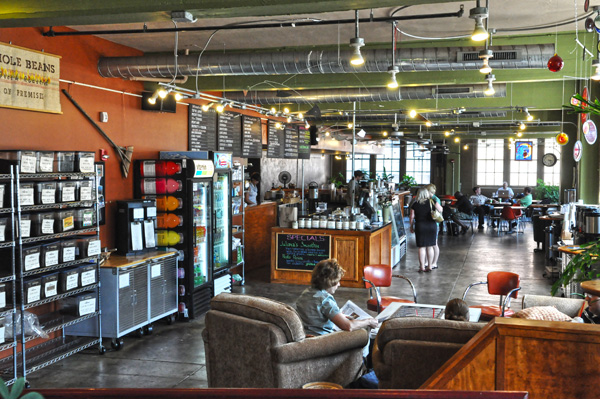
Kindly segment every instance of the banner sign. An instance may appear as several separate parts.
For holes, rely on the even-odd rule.
[[[52,113],[61,113],[59,84],[60,70],[60,56],[45,53],[3,43],[0,43],[0,107],[13,108]]]

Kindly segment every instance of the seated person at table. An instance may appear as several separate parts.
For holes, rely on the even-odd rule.
[[[533,198],[532,200],[531,188],[529,187],[524,187],[523,192],[524,196],[517,203],[524,207],[528,207],[532,204]]]
[[[465,234],[469,227],[460,219],[470,219],[473,209],[469,199],[460,192],[456,192],[454,196],[457,200],[454,206],[456,209],[455,213],[447,201],[443,208],[443,216],[445,220],[451,220],[461,227],[461,233]]]
[[[469,308],[467,303],[463,300],[459,298],[456,298],[449,300],[445,307],[444,316],[446,320],[469,321]]]
[[[495,197],[509,199],[513,198],[514,196],[514,191],[508,186],[508,182],[504,181],[502,187],[499,188],[495,194]],[[502,190],[508,191],[508,197],[505,196],[501,197],[500,196],[499,194],[501,189]]]
[[[589,294],[585,298],[588,303],[588,307],[582,312],[581,317],[584,323],[600,324],[600,297]]]
[[[490,214],[490,209],[488,206],[484,205],[492,200],[485,196],[481,194],[481,187],[477,186],[473,187],[474,194],[470,196],[470,201],[473,205],[473,212],[478,215],[479,220],[479,224],[478,228],[483,231],[484,225],[484,218],[485,214]]]

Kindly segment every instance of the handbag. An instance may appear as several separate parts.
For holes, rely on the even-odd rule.
[[[432,204],[433,202],[431,199],[430,201],[431,215],[432,219],[436,222],[443,222],[444,220],[442,213],[435,209]]]

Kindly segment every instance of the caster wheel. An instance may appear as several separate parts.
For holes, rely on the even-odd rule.
[[[153,325],[151,324],[148,325],[143,327],[144,333],[146,335],[151,335],[153,332]]]
[[[135,336],[139,338],[142,338],[144,335],[144,328],[142,328],[144,327],[140,328],[136,331]]]
[[[121,338],[117,339],[115,339],[111,341],[111,346],[113,349],[118,351],[119,350],[123,347],[124,343],[123,339]]]
[[[27,381],[25,383],[25,388],[27,389],[31,388],[31,384]]]
[[[166,320],[167,324],[170,325],[174,323],[176,319],[176,315],[174,314],[172,314],[168,316],[167,315]]]
[[[102,346],[99,349],[99,353],[100,355],[104,355],[105,354],[107,350],[106,347]]]

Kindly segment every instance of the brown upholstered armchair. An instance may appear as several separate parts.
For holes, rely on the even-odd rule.
[[[378,333],[373,351],[373,364],[375,372],[379,380],[379,389],[417,389],[430,377],[486,324],[420,317],[391,318],[383,323]]]
[[[367,331],[363,329],[351,332],[342,331],[317,337],[306,338],[300,318],[293,307],[270,299],[246,295],[222,293],[211,300],[211,309],[205,316],[205,328],[203,332],[208,380],[208,386],[212,388],[222,387],[229,388],[243,387],[252,388],[301,388],[304,383],[319,381],[336,383],[345,386],[359,377],[363,362],[362,349],[368,342]]]

